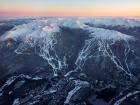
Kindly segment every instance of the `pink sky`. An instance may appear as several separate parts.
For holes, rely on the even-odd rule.
[[[132,17],[138,16],[139,18],[140,14],[140,0],[1,0],[0,3],[0,16],[4,17],[8,17],[13,16],[13,17],[30,16],[134,16]]]

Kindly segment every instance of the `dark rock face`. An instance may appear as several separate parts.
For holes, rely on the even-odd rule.
[[[18,99],[18,104],[31,105],[29,104],[38,105],[46,105],[44,104],[52,105],[56,104],[58,105],[62,105],[64,102],[65,98],[66,98],[69,91],[73,88],[74,88],[74,80],[68,80],[68,78],[64,78],[54,77],[50,78],[49,76],[43,79],[41,78],[32,78],[24,75],[20,75],[16,77],[11,77],[2,88],[1,93],[0,99],[1,105],[8,105],[14,103],[15,100]],[[86,89],[81,87],[81,89],[75,93],[76,95],[72,96],[71,102],[73,99],[73,101],[77,99],[81,99],[81,95],[83,97],[85,97],[85,95],[89,89]],[[7,100],[4,100],[5,99]]]
[[[140,26],[130,27],[120,26],[96,25],[89,23],[84,23],[80,20],[71,19],[69,24],[69,19],[63,21],[59,23],[62,19],[49,18],[40,18],[37,20],[32,19],[22,20],[16,20],[3,22],[4,24],[0,25],[0,35],[0,45],[0,61],[3,61],[0,64],[0,105],[138,105],[140,102],[140,85],[139,87],[140,79],[140,47],[139,30]],[[47,19],[48,23],[45,23]],[[70,23],[73,25],[69,25]]]
[[[20,76],[16,76],[9,78],[6,82],[1,88],[0,93],[0,105],[49,105],[55,105],[53,104],[60,105],[64,105],[62,104],[69,105],[127,105],[129,101],[129,105],[138,105],[140,99],[139,94],[140,96],[140,89],[138,85],[133,86],[135,87],[130,88],[122,93],[120,96],[119,92],[116,87],[112,86],[105,87],[101,89],[95,90],[92,89],[93,85],[89,82],[81,80],[77,78],[71,79],[63,77],[52,77],[48,75],[47,76],[47,77],[43,79],[38,77],[31,77],[24,75],[18,75]],[[116,104],[118,100],[122,100],[123,101],[117,104]]]

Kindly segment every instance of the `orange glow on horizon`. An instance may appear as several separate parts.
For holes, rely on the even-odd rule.
[[[14,17],[27,16],[123,16],[136,17],[134,16],[140,17],[140,0],[35,0],[1,0],[0,3],[0,16],[5,17],[10,17],[10,16]]]
[[[40,9],[33,7],[24,7],[17,9],[16,7],[14,8],[4,8],[0,7],[0,16],[8,17],[12,16],[10,17],[15,17],[30,16],[28,17],[33,16],[119,16],[117,17],[122,16],[127,16],[140,17],[140,8],[135,8],[131,9],[131,7],[129,10],[124,8],[123,9],[119,8],[114,8],[114,9],[102,7],[103,8],[85,8],[80,10],[78,9],[66,9],[62,8],[57,10],[56,8],[52,9]]]
[[[122,16],[133,16],[140,17],[140,12],[138,11],[139,12],[135,12],[131,11],[133,12],[119,11],[88,11],[90,12],[84,11],[74,11],[76,12],[70,11],[60,11],[62,12],[58,11],[59,12],[55,11],[47,11],[49,12],[45,11],[47,12],[43,11],[45,12],[39,11],[40,12],[34,11],[27,11],[29,12],[25,11],[10,11],[12,12],[6,11],[1,11],[0,9],[0,16],[8,17],[12,16],[10,17],[15,16],[13,17],[27,16],[119,16],[117,17]]]

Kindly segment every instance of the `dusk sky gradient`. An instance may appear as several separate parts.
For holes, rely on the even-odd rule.
[[[31,16],[140,16],[140,0],[0,0],[0,16],[8,17],[9,16]]]

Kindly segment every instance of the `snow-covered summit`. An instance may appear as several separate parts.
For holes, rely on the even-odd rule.
[[[90,37],[94,37],[95,39],[108,40],[115,40],[113,41],[122,40],[132,40],[136,39],[132,36],[121,33],[117,31],[107,29],[99,28],[90,28],[90,30],[89,30],[91,34],[90,33]]]
[[[16,26],[11,30],[5,33],[0,39],[7,40],[5,39],[11,38],[15,39],[19,38],[23,40],[27,38],[26,37],[30,36],[33,37],[37,37],[41,36],[36,34],[47,32],[46,33],[46,35],[49,34],[57,32],[59,32],[59,28],[61,27],[78,28],[85,30],[88,28],[89,31],[94,31],[94,34],[96,34],[96,37],[101,38],[102,36],[102,39],[106,38],[111,39],[116,38],[114,39],[130,38],[128,39],[133,38],[127,35],[119,33],[120,32],[105,29],[97,28],[89,28],[89,25],[88,27],[87,23],[95,26],[101,25],[112,26],[124,26],[129,27],[140,26],[140,21],[138,20],[122,18],[88,18],[82,17],[84,18],[76,17],[71,18],[69,17],[60,17],[62,18],[55,17],[57,18],[53,17],[55,18],[47,18],[32,20],[27,24],[20,25]]]
[[[85,22],[90,24],[96,26],[104,25],[107,26],[118,26],[131,27],[135,27],[140,26],[140,20],[139,19],[135,19],[123,18],[105,18],[101,17],[103,18],[91,18],[87,20],[89,21],[86,22],[85,20]]]

